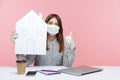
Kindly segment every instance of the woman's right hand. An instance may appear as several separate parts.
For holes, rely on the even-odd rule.
[[[68,48],[73,49],[75,49],[75,46],[74,41],[72,37],[72,32],[70,32],[70,35],[65,37],[66,43],[67,41]]]
[[[11,37],[11,39],[14,43],[15,41],[18,37],[19,37],[17,33],[15,32],[17,31],[13,31]]]

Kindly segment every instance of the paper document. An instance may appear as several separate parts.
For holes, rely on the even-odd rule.
[[[16,38],[15,45],[15,53],[18,54],[30,54],[45,55],[46,53],[46,47],[47,31],[47,25],[44,21],[43,19],[42,21],[42,14],[38,15],[32,10],[29,12],[22,18],[16,22],[16,33],[18,33],[18,37],[19,36],[17,40]]]

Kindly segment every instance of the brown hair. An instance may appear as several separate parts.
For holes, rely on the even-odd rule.
[[[56,14],[52,14],[48,15],[48,16],[45,21],[47,24],[49,20],[53,18],[56,18],[58,22],[58,26],[60,27],[59,32],[56,36],[57,40],[59,44],[59,51],[60,53],[64,51],[64,42],[63,31],[61,18]],[[49,47],[47,43],[47,48],[46,46],[47,50],[49,50]]]

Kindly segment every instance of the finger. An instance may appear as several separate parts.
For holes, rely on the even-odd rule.
[[[16,33],[16,31],[11,32],[14,33]]]
[[[12,34],[14,35],[18,35],[18,32],[17,34],[15,30]]]
[[[12,33],[12,35],[16,33],[14,30]]]
[[[70,32],[70,36],[72,36],[72,32]]]

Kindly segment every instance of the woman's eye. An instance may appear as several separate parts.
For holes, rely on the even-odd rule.
[[[48,24],[54,24],[52,22],[48,22]]]
[[[48,24],[53,25],[59,26],[58,25],[58,23],[48,22]]]
[[[58,26],[58,23],[55,23],[56,26]]]

